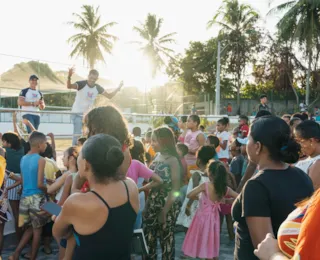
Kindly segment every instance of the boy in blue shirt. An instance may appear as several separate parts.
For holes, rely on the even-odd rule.
[[[40,213],[41,211],[40,207],[46,202],[46,197],[47,189],[44,176],[45,159],[38,154],[45,152],[47,146],[46,141],[46,136],[42,133],[34,131],[30,136],[29,140],[30,146],[30,150],[22,159],[20,164],[22,179],[22,197],[20,201],[19,216],[19,226],[21,227],[25,225],[26,229],[14,253],[10,259],[18,259],[23,249],[33,236],[31,254],[30,259],[35,260],[39,249],[42,230],[42,228],[47,222],[48,218]]]

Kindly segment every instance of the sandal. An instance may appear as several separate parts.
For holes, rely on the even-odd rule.
[[[51,255],[53,251],[52,250],[51,248],[47,248],[47,251],[45,247],[43,247],[41,251],[45,254],[47,255]]]
[[[28,254],[30,252],[28,252],[23,254],[20,256],[24,259],[31,259],[30,255],[29,257]]]

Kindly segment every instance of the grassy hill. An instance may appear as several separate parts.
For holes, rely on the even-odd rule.
[[[35,74],[40,78],[40,85],[41,91],[46,92],[66,91],[66,84],[68,72],[66,71],[54,71],[50,68],[48,64],[44,63],[39,63],[35,61],[28,62],[24,62],[17,64],[12,68],[0,75],[1,79],[0,84],[0,89],[6,89],[8,93],[19,92],[13,90],[18,90],[24,88],[28,86],[28,80],[30,75]],[[100,78],[99,80],[99,84],[106,88],[112,87],[112,82],[106,79]],[[83,80],[86,79],[76,74],[72,77],[73,81]]]

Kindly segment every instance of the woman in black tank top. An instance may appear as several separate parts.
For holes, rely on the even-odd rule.
[[[73,259],[79,260],[92,259],[98,260],[111,259],[128,260],[130,256],[131,242],[133,234],[133,228],[139,208],[138,190],[136,185],[133,181],[128,179],[123,181],[117,172],[119,167],[122,163],[124,158],[119,141],[112,137],[104,134],[99,134],[89,138],[84,145],[78,160],[79,172],[80,176],[87,179],[92,191],[85,194],[77,193],[69,197],[66,201],[60,215],[56,218],[53,230],[54,235],[59,242],[61,238],[68,237],[73,232],[76,238],[77,244]]]

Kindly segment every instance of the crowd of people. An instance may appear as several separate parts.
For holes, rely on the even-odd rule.
[[[142,229],[148,251],[143,259],[157,259],[157,246],[160,241],[162,259],[186,258],[219,259],[221,225],[226,221],[229,239],[235,243],[234,260],[318,259],[319,230],[316,216],[320,210],[320,173],[320,126],[303,113],[278,117],[272,115],[266,106],[261,108],[252,122],[245,116],[239,116],[239,125],[232,129],[228,117],[223,117],[217,121],[215,131],[207,132],[198,115],[183,116],[179,119],[169,116],[164,119],[163,126],[143,132],[139,127],[135,127],[130,134],[125,117],[113,106],[103,106],[92,109],[81,118],[73,117],[75,133],[84,135],[73,140],[73,145],[64,151],[62,159],[64,169],[58,168],[54,135],[37,132],[37,120],[32,116],[23,116],[23,122],[31,133],[26,140],[20,134],[15,113],[13,117],[13,131],[1,134],[0,163],[1,202],[0,219],[0,254],[3,248],[5,223],[14,219],[17,241],[15,252],[10,256],[10,260],[19,259],[24,248],[30,243],[31,249],[21,256],[26,259],[36,259],[42,241],[44,254],[52,254],[51,244],[53,237],[59,246],[59,259],[130,259],[132,255],[134,230]],[[84,92],[89,92],[98,75],[91,71],[89,75],[90,81],[71,84],[72,69],[67,87],[77,88],[79,102]],[[51,216],[41,208],[48,200],[62,206],[60,214]],[[177,231],[185,232],[181,256],[175,256],[175,235]],[[34,101],[28,101],[31,90],[24,90],[19,99],[21,106],[34,105]],[[94,85],[96,95],[104,92],[99,85]],[[38,101],[37,106],[44,106],[44,101]],[[29,77],[32,84],[38,79]],[[88,106],[92,104],[91,100],[82,105]]]

